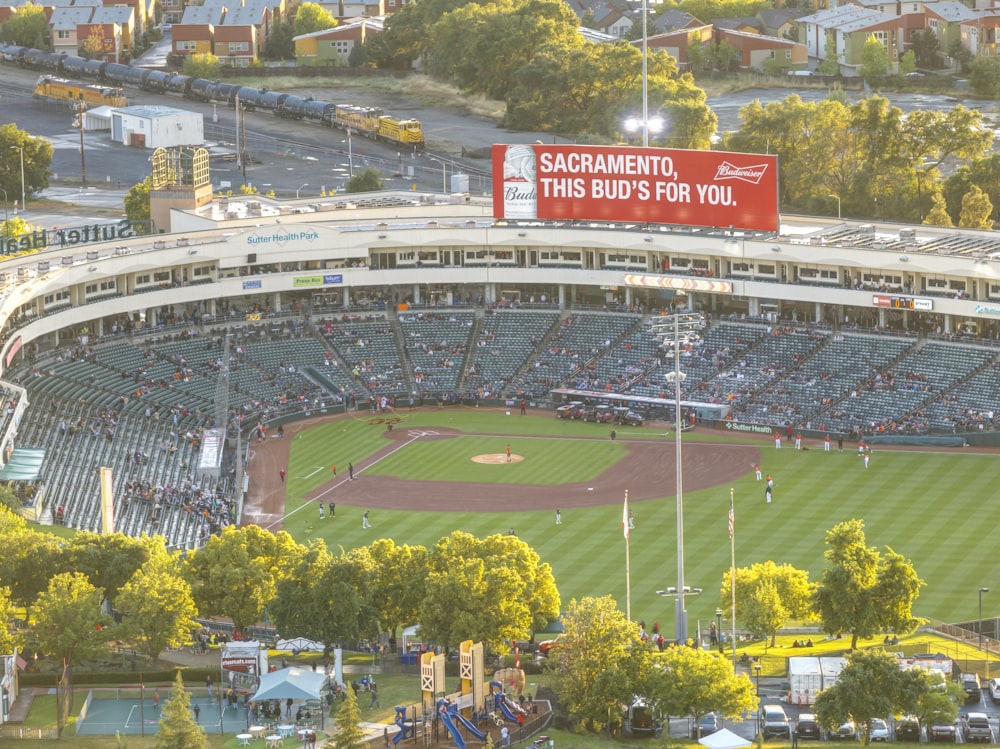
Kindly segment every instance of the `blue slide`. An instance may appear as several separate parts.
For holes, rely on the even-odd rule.
[[[456,705],[452,704],[449,710],[449,715],[453,718],[457,719],[469,732],[480,740],[486,740],[486,733],[480,730],[474,723],[459,712]]]
[[[493,690],[493,695],[496,706],[503,714],[507,720],[517,723],[518,718],[507,699],[504,693],[502,684],[498,681],[493,681],[490,685]],[[518,707],[516,711],[521,712]]]
[[[438,701],[438,715],[444,726],[451,734],[458,749],[466,749],[467,743],[462,735],[451,719],[450,712],[450,707],[444,699]]]
[[[398,744],[402,740],[413,734],[413,723],[406,720],[406,708],[403,706],[395,706],[395,717],[394,722],[400,729],[391,740],[394,745]]]

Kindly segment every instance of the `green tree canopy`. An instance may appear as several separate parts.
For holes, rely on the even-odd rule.
[[[943,195],[939,193],[932,196],[932,207],[925,218],[923,222],[926,225],[945,227],[949,227],[953,226],[953,222],[947,210],[947,206]]]
[[[686,647],[672,647],[654,657],[655,667],[647,670],[644,685],[645,695],[654,700],[664,715],[693,716],[696,720],[711,711],[731,720],[742,720],[744,714],[757,707],[758,699],[753,684],[746,674],[736,674],[731,661],[704,650]]]
[[[40,648],[43,652],[56,656],[72,666],[101,654],[106,651],[108,628],[112,620],[101,612],[103,592],[92,585],[82,573],[61,573],[49,580],[48,589],[39,595],[36,604],[36,620],[34,630]]]
[[[177,554],[171,554],[161,545],[157,545],[142,566],[122,588],[117,598],[117,607],[125,616],[121,626],[122,638],[134,643],[139,651],[150,657],[155,664],[163,650],[169,646],[178,647],[186,643],[197,624],[194,620],[197,613],[188,582],[183,578]]]
[[[211,53],[193,53],[185,56],[182,65],[182,70],[183,74],[193,77],[214,80],[218,78],[221,65],[218,57]]]
[[[284,19],[274,24],[265,44],[265,56],[270,60],[295,59],[295,46],[294,42],[295,30],[292,24]]]
[[[844,631],[852,634],[851,649],[856,649],[858,637],[868,638],[883,630],[903,633],[911,631],[920,623],[912,615],[912,606],[924,582],[918,578],[910,562],[888,547],[884,555],[875,548],[866,545],[863,520],[853,519],[839,524],[826,533],[827,550],[825,554],[827,565],[814,595],[814,602],[825,632],[832,634]]]
[[[752,632],[762,637],[774,639],[778,630],[785,626],[789,619],[808,619],[811,615],[811,598],[814,587],[809,583],[807,571],[797,569],[788,564],[777,565],[772,560],[736,570],[736,581],[737,621]],[[732,599],[731,573],[727,572],[723,577],[721,600],[723,607],[727,607]]]
[[[151,221],[150,194],[152,183],[152,177],[146,177],[143,181],[132,186],[124,197],[124,205],[126,216],[130,221]]]
[[[867,39],[862,49],[860,71],[861,76],[867,80],[883,77],[890,72],[890,62],[888,53],[884,45],[873,33]]]
[[[220,535],[212,536],[206,545],[189,557],[185,574],[191,585],[194,598],[199,613],[205,616],[230,616],[237,628],[244,629],[262,618],[265,610],[275,596],[277,582],[295,568],[304,549],[285,530],[273,534],[254,524],[238,529],[230,525]]]
[[[122,587],[163,544],[162,537],[139,539],[129,537],[119,532],[108,535],[82,531],[74,535],[64,546],[65,561],[64,570],[84,573],[93,585],[103,590],[107,600],[114,600]]]
[[[649,667],[650,650],[639,638],[639,628],[633,623],[628,621],[610,596],[599,598],[586,597],[579,601],[572,599],[562,617],[564,632],[557,647],[550,651],[547,666],[553,677],[553,685],[573,724],[594,730],[620,722],[621,707],[630,704],[642,677]]]
[[[971,185],[969,191],[963,196],[958,225],[963,228],[992,229],[994,224],[991,218],[993,206],[988,195],[978,185]]]
[[[855,651],[850,654],[846,665],[834,685],[821,691],[816,697],[815,710],[822,725],[830,730],[851,719],[863,734],[865,745],[869,743],[868,731],[872,720],[896,715],[917,713],[921,695],[929,689],[925,673],[918,669],[901,669],[895,656],[877,648]]]
[[[3,526],[0,536],[4,539],[5,551],[0,557],[0,584],[9,588],[11,597],[15,604],[30,610],[38,597],[48,586],[50,578],[64,568],[63,551],[57,538],[28,529],[24,519],[4,507],[0,509],[0,520]]]
[[[383,538],[366,547],[361,547],[348,552],[349,559],[354,562],[361,577],[358,588],[362,606],[372,611],[383,631],[396,632],[400,627],[418,620],[421,603],[425,592],[425,582],[428,570],[428,551],[421,546],[396,545],[392,539]]]
[[[349,180],[345,186],[345,192],[350,193],[355,193],[368,192],[382,190],[384,187],[384,182],[378,170],[372,167],[357,172]]]
[[[517,536],[497,534],[480,540],[467,533],[456,531],[438,542],[429,554],[425,595],[420,612],[421,629],[425,636],[450,649],[465,639],[486,642],[489,647],[498,650],[511,640],[526,638],[559,615],[560,601],[550,566],[540,561],[538,554]]]
[[[332,737],[324,745],[330,749],[362,749],[368,745],[364,732],[360,726],[361,716],[356,694],[353,689],[345,689],[345,696],[337,710],[335,718],[335,727]]]
[[[12,653],[15,647],[23,648],[22,638],[9,626],[0,627],[0,652],[7,653]],[[11,623],[15,615],[15,608],[10,596],[10,589],[6,587],[0,587],[0,622]]]
[[[159,722],[159,729],[156,735],[155,749],[206,749],[207,739],[204,730],[192,717],[190,693],[185,688],[179,669],[169,696],[164,702]]]
[[[294,19],[294,35],[302,35],[334,28],[338,25],[336,18],[320,4],[309,2],[304,2],[299,5],[296,11]]]
[[[53,157],[53,147],[50,141],[43,137],[35,137],[11,123],[0,125],[0,188],[6,191],[10,203],[19,202],[22,191],[21,171],[23,149],[23,184],[26,200],[30,200],[35,194],[49,186],[49,171]]]
[[[3,42],[30,47],[41,50],[52,51],[52,37],[48,25],[48,17],[45,11],[44,5],[31,2],[25,5],[18,7],[16,12],[12,13],[8,21],[0,26],[0,38]]]

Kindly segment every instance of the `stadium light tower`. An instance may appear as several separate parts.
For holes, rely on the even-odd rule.
[[[662,348],[673,348],[674,368],[665,375],[666,380],[674,384],[675,410],[675,461],[677,533],[677,594],[675,602],[675,638],[679,645],[686,643],[688,638],[687,615],[685,604],[683,519],[683,473],[681,384],[685,376],[680,368],[680,348],[687,343],[700,339],[700,332],[705,325],[701,313],[678,313],[656,317],[651,326],[652,333],[661,339]]]

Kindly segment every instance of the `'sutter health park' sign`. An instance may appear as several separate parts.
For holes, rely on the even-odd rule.
[[[771,231],[778,230],[778,193],[777,156],[768,155],[674,149],[540,144],[536,145],[495,145],[492,150],[494,214],[497,219],[596,220],[689,225]]]

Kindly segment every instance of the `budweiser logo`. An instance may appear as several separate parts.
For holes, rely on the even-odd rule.
[[[718,166],[715,181],[726,180],[738,180],[753,184],[758,184],[767,170],[769,164],[764,164],[748,166],[737,166],[725,161]]]

